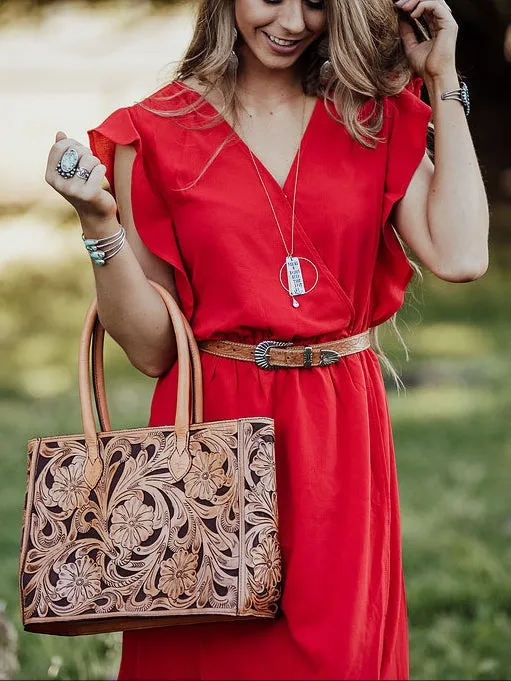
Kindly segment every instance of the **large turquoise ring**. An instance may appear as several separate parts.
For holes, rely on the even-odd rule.
[[[70,148],[65,151],[56,168],[57,173],[62,177],[66,179],[70,179],[75,175],[79,160],[78,153],[74,148]]]

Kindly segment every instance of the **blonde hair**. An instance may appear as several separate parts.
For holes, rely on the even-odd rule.
[[[365,146],[375,146],[383,121],[383,97],[397,95],[411,79],[411,73],[399,33],[397,13],[392,0],[327,0],[327,27],[330,59],[333,69],[332,79],[326,85],[324,94],[333,90],[332,97],[336,112],[353,138]],[[362,107],[369,102],[375,103],[367,116],[361,118]]]
[[[399,34],[397,13],[391,0],[326,0],[327,28],[321,41],[327,40],[329,59],[332,66],[331,76],[327,83],[320,83],[319,72],[324,59],[318,53],[319,40],[312,44],[301,57],[301,74],[304,93],[325,98],[331,114],[344,124],[353,138],[364,146],[375,147],[383,124],[383,98],[399,93],[410,80],[411,74]],[[234,0],[200,0],[193,36],[188,48],[177,69],[176,81],[196,80],[202,87],[201,97],[191,105],[170,111],[157,110],[160,115],[178,116],[200,108],[210,92],[221,91],[223,98],[223,108],[213,120],[205,121],[206,126],[213,125],[228,113],[233,120],[237,119],[236,69],[230,68],[232,51],[237,49],[234,12]],[[178,92],[167,99],[178,97]]]

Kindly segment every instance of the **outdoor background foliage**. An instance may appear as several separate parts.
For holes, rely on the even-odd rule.
[[[491,267],[482,280],[462,285],[444,283],[427,274],[412,286],[399,320],[412,355],[408,364],[391,334],[385,334],[385,345],[398,364],[408,388],[403,396],[389,388],[400,480],[405,567],[409,605],[413,679],[511,679],[511,503],[509,494],[511,467],[511,322],[510,318],[511,118],[510,32],[511,0],[450,0],[460,26],[459,67],[471,86],[474,109],[470,122],[487,185],[492,211]],[[26,443],[30,436],[81,431],[75,384],[77,340],[83,316],[94,289],[88,260],[79,246],[79,227],[74,213],[43,182],[45,154],[59,125],[85,142],[85,128],[94,126],[114,108],[129,103],[154,88],[161,69],[182,49],[190,22],[188,6],[154,1],[69,3],[0,0],[0,241],[0,434],[0,603],[0,679],[114,679],[119,661],[120,635],[67,639],[22,633],[18,611],[17,568],[25,478]],[[107,363],[110,405],[116,427],[146,424],[153,382],[130,368],[119,350],[109,342]],[[168,39],[161,33],[167,25],[174,30]]]

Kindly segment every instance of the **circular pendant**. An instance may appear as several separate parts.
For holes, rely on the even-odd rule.
[[[319,279],[319,272],[317,266],[309,258],[292,256],[294,257],[288,257],[281,267],[279,275],[280,282],[285,291],[291,296],[293,307],[298,308],[300,303],[296,300],[296,296],[308,294],[316,287]],[[305,288],[304,278],[301,269],[300,262],[307,263],[313,268],[315,278],[314,282],[309,288]],[[290,268],[289,261],[292,260],[294,265],[293,270],[294,283],[293,286],[289,280],[290,274]],[[283,277],[283,271],[287,268],[288,274],[288,286],[285,285]],[[297,263],[299,267],[295,267]]]

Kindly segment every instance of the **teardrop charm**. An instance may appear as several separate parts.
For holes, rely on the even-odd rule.
[[[292,304],[294,308],[298,308],[300,305],[298,301],[294,298],[292,298]]]

